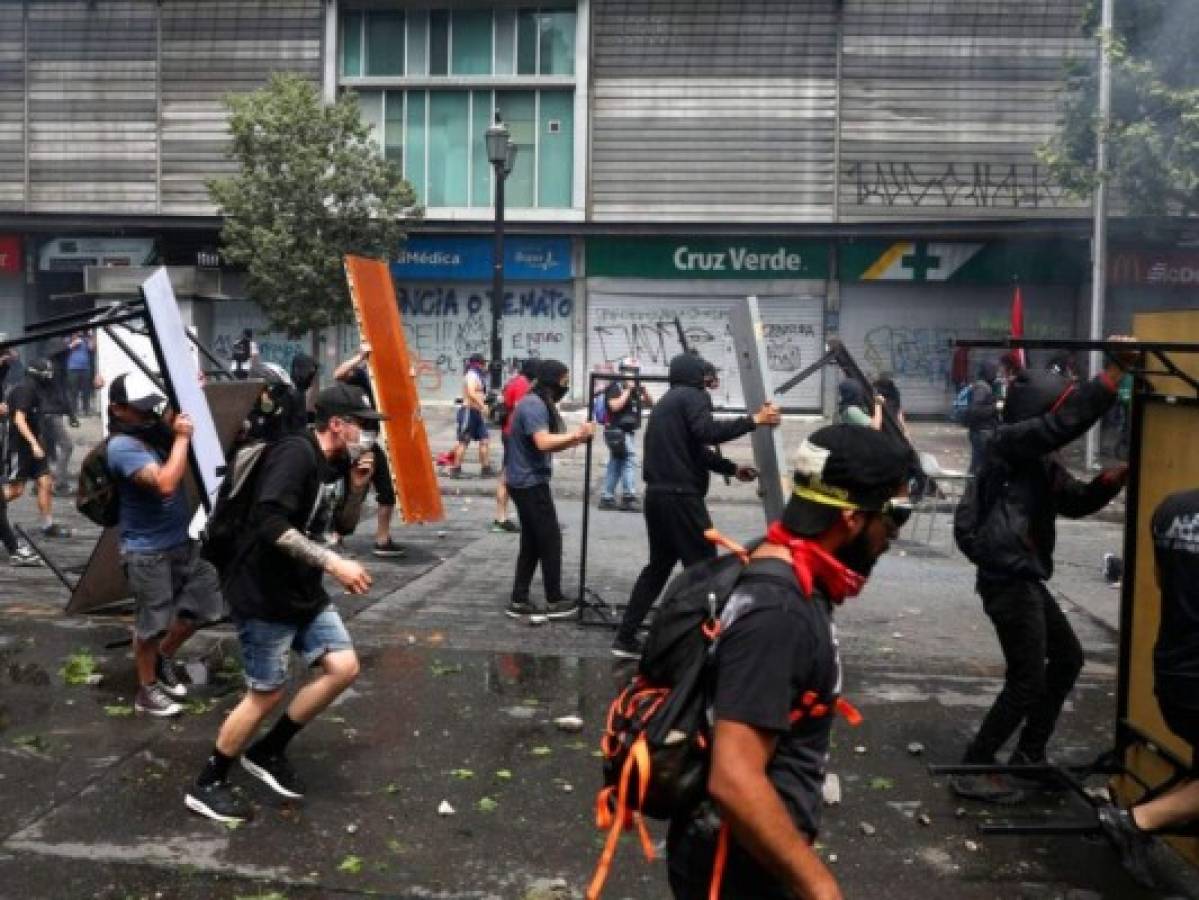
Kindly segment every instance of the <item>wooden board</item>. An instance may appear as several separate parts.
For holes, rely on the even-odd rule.
[[[387,455],[402,517],[407,524],[441,521],[445,516],[422,413],[418,392],[389,267],[382,261],[347,255],[345,262],[351,297],[357,317],[360,334],[372,347],[369,363],[371,383],[379,409],[388,419],[384,422],[381,442]]]
[[[1139,341],[1179,342],[1193,342],[1199,345],[1199,310],[1151,312],[1136,314],[1133,320],[1133,334]],[[1179,379],[1166,376],[1152,376],[1151,380],[1156,392],[1173,395],[1193,395],[1193,391]],[[1178,354],[1170,354],[1171,361],[1180,369],[1192,377],[1199,379],[1199,354]]]
[[[1147,741],[1186,766],[1195,751],[1169,729],[1163,720],[1154,692],[1153,653],[1160,621],[1160,592],[1156,583],[1151,521],[1154,510],[1168,494],[1199,485],[1199,454],[1193,450],[1199,442],[1199,404],[1192,402],[1168,402],[1168,398],[1154,397],[1137,401],[1142,411],[1142,436],[1140,457],[1135,460],[1135,509],[1130,507],[1127,528],[1134,528],[1135,556],[1132,572],[1127,572],[1122,620],[1128,633],[1120,636],[1128,651],[1128,665],[1119,675],[1127,684],[1126,722],[1145,740],[1133,744],[1125,753],[1125,767],[1148,784],[1159,784],[1175,773],[1175,765],[1143,741]],[[1134,802],[1143,791],[1133,778],[1117,778],[1113,784],[1123,804]],[[1199,865],[1199,838],[1171,838],[1171,844],[1194,865]]]
[[[117,528],[106,528],[101,535],[80,578],[76,583],[65,611],[69,614],[85,614],[121,602],[129,597],[128,588],[120,561],[119,533]],[[228,449],[260,392],[262,383],[256,380],[215,382],[206,385],[204,389],[222,448]],[[193,489],[189,491],[194,507],[198,508],[197,492]]]

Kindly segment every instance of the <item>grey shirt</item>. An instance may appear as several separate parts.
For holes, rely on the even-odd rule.
[[[530,392],[521,399],[512,415],[512,425],[505,463],[505,474],[509,488],[528,488],[548,483],[552,475],[551,454],[538,449],[532,437],[539,431],[550,431],[550,413],[541,397]]]

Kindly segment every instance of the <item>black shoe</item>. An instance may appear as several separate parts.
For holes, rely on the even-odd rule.
[[[625,638],[618,635],[613,642],[610,649],[611,654],[615,657],[623,659],[640,659],[643,648],[641,641],[637,637],[629,638]]]
[[[447,474],[452,479],[460,479],[464,477],[461,467],[449,467]]]
[[[956,775],[950,779],[950,786],[953,793],[960,798],[1004,805],[1012,805],[1020,803],[1024,800],[1024,795],[1007,776],[1001,774]]]
[[[494,520],[488,530],[493,533],[504,533],[519,534],[521,530],[518,524],[509,519],[504,520]]]
[[[1131,816],[1130,812],[1112,805],[1105,805],[1098,810],[1098,820],[1105,835],[1119,853],[1123,867],[1138,884],[1152,890],[1158,889],[1150,862],[1150,853],[1153,841],[1151,836],[1137,827]]]
[[[480,474],[480,478],[489,478],[496,477],[497,471],[489,465],[481,467]]]
[[[386,558],[395,558],[407,556],[407,550],[402,546],[396,543],[389,537],[385,543],[375,543],[372,550],[372,554],[377,557]]]
[[[640,504],[638,498],[634,496],[626,496],[621,499],[620,507],[622,511],[636,512],[640,511]]]
[[[603,510],[612,510],[616,509],[616,502],[614,498],[607,498],[601,497],[598,504],[598,509]]]
[[[229,824],[241,823],[250,818],[251,811],[249,805],[234,794],[227,782],[221,781],[207,785],[193,784],[185,796],[185,805],[192,811],[218,822]]]
[[[166,694],[175,699],[181,699],[187,697],[187,687],[178,679],[173,660],[167,658],[159,654],[156,659],[155,666],[155,672],[158,684]]]
[[[305,787],[288,762],[285,756],[281,754],[273,756],[256,756],[252,758],[253,749],[241,756],[241,765],[249,773],[260,780],[278,794],[289,799],[302,799],[305,792]]]
[[[547,601],[545,613],[546,618],[553,620],[559,620],[573,617],[577,615],[579,607],[578,601],[564,598],[554,601]]]
[[[1063,792],[1069,789],[1066,783],[1049,772],[1030,772],[1028,773],[1009,773],[1009,777],[1013,785],[1019,789],[1046,792]],[[1052,765],[1044,754],[1033,754],[1017,749],[1009,757],[1009,766],[1048,766]]]
[[[72,533],[71,529],[55,523],[41,528],[41,533],[43,537],[50,538],[67,538],[71,537]]]
[[[518,601],[512,600],[505,609],[505,615],[511,618],[517,619],[531,617],[545,616],[545,611],[540,609],[528,600],[522,601]]]

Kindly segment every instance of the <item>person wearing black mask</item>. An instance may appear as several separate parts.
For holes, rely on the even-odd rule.
[[[996,631],[1006,664],[1004,686],[964,753],[965,764],[992,765],[1004,744],[1019,730],[1020,734],[1009,761],[1013,765],[1045,764],[1047,745],[1061,710],[1084,663],[1082,648],[1070,624],[1045,584],[1052,575],[1056,517],[1081,518],[1099,511],[1120,492],[1127,478],[1127,465],[1105,470],[1089,483],[1076,480],[1057,457],[1057,451],[1083,435],[1116,402],[1118,382],[1136,354],[1114,358],[1096,378],[1080,386],[1063,374],[1022,370],[1009,386],[1001,423],[987,442],[974,482],[955,515],[955,541],[977,569],[976,590]],[[963,798],[1000,803],[1018,802],[1022,795],[1014,779],[1000,774],[962,775],[951,779],[951,790]]]
[[[713,526],[704,499],[708,491],[710,471],[750,483],[756,476],[756,471],[723,458],[713,447],[741,436],[760,426],[776,427],[780,421],[779,411],[769,402],[751,416],[742,416],[724,421],[713,419],[711,398],[704,387],[715,383],[716,371],[699,356],[685,352],[671,359],[669,370],[670,388],[653,407],[645,433],[643,478],[646,483],[644,513],[649,541],[649,560],[636,582],[610,652],[620,658],[638,658],[642,649],[636,633],[679,560],[686,567],[715,555],[716,549],[704,535]]]
[[[961,420],[967,426],[971,448],[970,475],[976,473],[983,459],[985,444],[999,424],[998,386],[999,368],[997,363],[988,360],[979,364],[977,378],[971,388],[968,404]]]
[[[304,430],[310,423],[310,416],[308,410],[307,396],[320,370],[319,365],[313,357],[305,353],[297,353],[292,359],[290,366],[290,376],[293,387],[287,398],[284,413],[284,429],[286,433],[297,433]]]
[[[26,369],[24,380],[10,391],[6,400],[10,416],[8,445],[10,449],[15,447],[16,467],[4,489],[6,501],[11,502],[23,495],[27,482],[32,481],[36,484],[36,499],[41,521],[41,535],[48,538],[70,538],[71,530],[55,523],[53,519],[53,480],[49,467],[49,455],[45,437],[45,407],[54,376],[53,365],[48,359],[41,358],[33,361]]]
[[[134,653],[139,687],[134,700],[135,711],[158,717],[176,716],[183,711],[178,701],[188,693],[176,675],[173,656],[200,624],[218,621],[225,611],[215,567],[200,557],[199,543],[190,539],[188,529],[192,512],[183,483],[187,470],[189,445],[194,428],[189,415],[166,411],[166,400],[149,386],[124,374],[113,380],[109,393],[108,465],[115,477],[119,500],[119,530],[123,566],[136,606],[134,629]]]
[[[504,475],[520,521],[520,545],[511,597],[505,612],[511,618],[568,618],[577,612],[578,600],[565,598],[561,586],[562,537],[550,488],[552,473],[552,454],[586,443],[595,435],[595,423],[585,422],[568,433],[557,406],[569,390],[569,369],[558,360],[544,360],[539,365],[532,388],[517,404],[513,412]],[[531,580],[540,563],[546,603],[540,608],[530,598]]]

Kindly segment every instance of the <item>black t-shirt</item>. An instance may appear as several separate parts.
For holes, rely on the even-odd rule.
[[[322,570],[299,561],[275,547],[274,539],[288,528],[294,528],[306,536],[319,541],[331,528],[334,511],[345,496],[349,466],[331,463],[325,457],[311,432],[282,438],[268,450],[256,479],[254,503],[247,530],[256,546],[242,556],[229,571],[223,589],[236,617],[298,623],[308,622],[330,602],[324,587]]]
[[[623,408],[618,411],[611,408],[610,402],[619,397],[626,387],[626,383],[621,381],[614,381],[607,388],[605,392],[610,418],[609,424],[629,432],[635,431],[640,427],[642,415],[642,405],[639,386],[635,384],[627,402]]]
[[[817,590],[810,599],[801,594],[790,564],[776,559],[755,560],[726,605],[725,626],[715,648],[713,717],[738,722],[778,735],[777,748],[766,772],[798,828],[814,837],[819,829],[831,727],[840,690],[840,663],[830,604]]]
[[[1161,622],[1154,653],[1155,691],[1161,702],[1190,709],[1199,709],[1199,489],[1172,494],[1160,504],[1154,514],[1151,527],[1161,590]]]
[[[28,378],[12,388],[8,395],[7,402],[9,409],[10,446],[23,447],[27,446],[17,427],[14,413],[18,411],[23,412],[30,430],[40,441],[41,433],[41,422],[43,407],[43,394]]]

